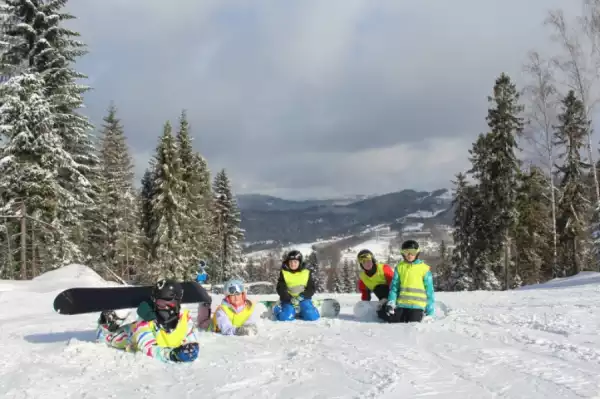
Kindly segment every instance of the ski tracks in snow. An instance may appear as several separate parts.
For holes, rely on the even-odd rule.
[[[432,323],[392,325],[375,322],[371,319],[357,320],[352,313],[358,295],[338,295],[343,309],[339,319],[322,319],[316,322],[289,322],[261,321],[259,335],[248,337],[226,337],[210,333],[200,333],[200,358],[192,364],[165,365],[143,355],[120,352],[92,342],[96,314],[68,317],[50,313],[45,303],[28,306],[26,317],[16,318],[12,312],[0,313],[0,324],[4,337],[0,344],[0,395],[4,398],[99,398],[122,397],[241,398],[478,398],[600,398],[600,317],[596,314],[600,304],[600,292],[594,288],[577,288],[563,292],[559,290],[489,293],[438,293],[437,320]],[[9,295],[0,300],[3,308],[14,309]],[[26,298],[21,297],[18,301],[22,307]]]

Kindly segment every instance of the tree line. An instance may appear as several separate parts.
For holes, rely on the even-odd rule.
[[[80,110],[84,105],[83,95],[91,88],[78,81],[87,77],[73,67],[76,60],[87,52],[78,32],[65,28],[64,21],[76,18],[63,10],[68,1],[6,0],[0,7],[2,30],[0,70],[6,82],[0,86],[0,218],[4,219],[0,233],[3,254],[0,265],[0,278],[31,278],[36,274],[72,263],[84,263],[104,275],[147,282],[163,275],[184,280],[194,277],[199,259],[207,260],[213,277],[222,280],[237,274],[240,266],[243,232],[240,228],[240,215],[226,170],[221,170],[212,178],[205,158],[193,148],[186,113],[182,111],[175,133],[169,120],[165,123],[154,154],[138,188],[134,184],[133,163],[115,105],[111,103],[99,133]],[[33,227],[24,229],[18,218]]]
[[[543,282],[553,278],[571,276],[583,270],[598,270],[600,193],[597,172],[600,167],[592,149],[593,115],[599,92],[597,88],[600,56],[600,0],[584,0],[583,14],[573,21],[567,21],[561,10],[550,11],[544,23],[552,29],[553,37],[563,52],[545,58],[537,52],[531,52],[524,68],[530,81],[520,90],[507,74],[503,73],[496,79],[488,101],[490,105],[486,119],[489,130],[479,135],[469,151],[470,170],[457,174],[454,183],[454,250],[446,252],[436,273],[440,288],[446,290],[481,290],[506,289]]]

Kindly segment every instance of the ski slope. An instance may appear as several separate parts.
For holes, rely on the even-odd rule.
[[[600,273],[584,273],[572,278],[509,292],[438,293],[437,318],[432,324],[390,325],[354,318],[353,311],[358,295],[336,295],[343,305],[340,319],[323,319],[315,323],[302,322],[280,323],[264,320],[260,326],[260,335],[252,337],[225,337],[209,333],[200,333],[201,349],[199,360],[192,364],[168,365],[143,356],[120,352],[93,342],[96,314],[69,316],[55,314],[52,309],[53,298],[61,289],[73,286],[96,286],[107,284],[87,267],[72,265],[27,282],[0,281],[0,398],[8,398],[214,398],[491,398],[600,398]]]

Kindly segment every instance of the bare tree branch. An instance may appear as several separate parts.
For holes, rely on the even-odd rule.
[[[552,62],[541,58],[540,54],[534,51],[529,53],[529,62],[523,67],[533,80],[524,90],[530,101],[529,117],[533,128],[527,133],[535,148],[539,148],[546,161],[548,183],[551,194],[551,220],[553,228],[553,267],[556,268],[557,258],[557,244],[558,246],[556,219],[556,204],[554,178],[554,168],[555,162],[553,136],[553,127],[557,119],[558,93],[555,84],[553,75]]]
[[[592,167],[596,196],[596,200],[600,205],[600,187],[592,151],[591,137],[592,133],[591,123],[594,108],[600,99],[597,95],[596,87],[599,77],[598,70],[593,62],[598,40],[592,40],[595,36],[590,37],[589,32],[595,32],[591,22],[595,20],[597,14],[590,12],[590,6],[595,4],[598,0],[583,0],[587,6],[587,14],[577,20],[582,31],[572,31],[568,27],[562,10],[554,10],[549,12],[544,24],[551,27],[555,33],[551,37],[561,45],[567,55],[553,58],[552,62],[568,77],[564,83],[569,89],[573,89],[583,103],[590,126],[587,132],[587,145],[588,159]],[[590,39],[589,49],[585,48],[581,41],[586,38]]]

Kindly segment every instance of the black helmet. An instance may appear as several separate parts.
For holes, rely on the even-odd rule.
[[[153,301],[160,299],[169,301],[174,300],[180,302],[183,296],[183,289],[180,283],[176,281],[169,279],[160,279],[153,288],[152,293],[152,297]]]
[[[303,262],[303,256],[301,252],[297,250],[290,250],[286,255],[283,262],[287,264],[290,260],[298,260],[301,265]]]
[[[414,240],[406,240],[408,241],[404,241],[401,248],[402,250],[409,249],[413,249],[418,250],[419,248],[419,243]]]
[[[160,326],[167,329],[174,329],[178,322],[181,303],[183,296],[183,289],[180,283],[169,279],[160,279],[155,285],[152,290],[151,298],[155,312],[157,316],[156,322]]]

